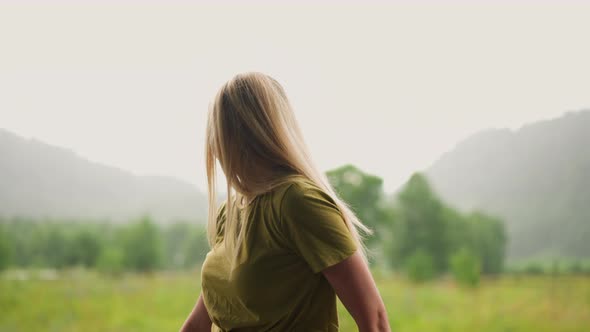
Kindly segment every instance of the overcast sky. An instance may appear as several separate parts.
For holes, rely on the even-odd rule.
[[[385,190],[392,192],[414,171],[424,169],[463,138],[488,127],[506,127],[516,129],[527,122],[555,117],[565,112],[590,107],[590,5],[525,4],[515,5],[465,5],[401,4],[385,6],[369,5],[242,6],[230,5],[211,6],[152,1],[142,6],[138,0],[121,5],[74,5],[65,3],[42,6],[29,3],[25,6],[0,4],[0,128],[70,149],[91,160],[143,174],[172,175],[206,188],[203,154],[205,119],[208,103],[219,86],[238,72],[257,70],[275,77],[286,89],[313,154],[322,171],[350,162],[385,179]]]

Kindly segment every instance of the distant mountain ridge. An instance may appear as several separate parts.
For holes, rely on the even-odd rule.
[[[528,124],[515,131],[504,129],[493,129],[484,131],[467,138],[450,151],[441,156],[426,172],[436,191],[447,201],[463,209],[481,209],[502,217],[507,223],[510,239],[508,251],[511,259],[538,257],[543,258],[566,257],[571,258],[590,257],[590,109],[567,113],[558,118]]]
[[[0,128],[0,216],[5,217],[21,216],[34,218],[105,219],[120,223],[149,213],[157,222],[170,222],[175,220],[196,221],[203,222],[206,214],[206,196],[194,185],[171,177],[155,176],[139,176],[117,168],[88,161],[70,150],[50,145],[35,139],[27,139]]]

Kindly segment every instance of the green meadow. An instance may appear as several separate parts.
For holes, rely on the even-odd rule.
[[[0,332],[49,331],[102,331],[177,331],[199,295],[199,271],[181,272],[155,272],[151,274],[127,274],[117,277],[107,277],[91,271],[74,269],[50,273],[25,275],[16,271],[5,271],[0,281]],[[376,271],[374,275],[388,309],[392,330],[400,332],[430,331],[533,332],[584,332],[590,329],[590,276],[541,276],[505,275],[496,278],[484,277],[477,288],[468,288],[456,285],[452,278],[442,278],[431,282],[416,284],[398,275],[382,274]],[[343,306],[339,302],[341,331],[357,331],[354,322]]]

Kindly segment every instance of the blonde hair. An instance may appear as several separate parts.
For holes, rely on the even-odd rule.
[[[323,172],[319,171],[312,159],[283,87],[274,78],[259,72],[245,72],[238,74],[222,85],[209,105],[206,133],[205,154],[208,185],[208,225],[207,232],[209,245],[214,248],[216,240],[218,211],[216,192],[216,162],[218,161],[225,175],[227,183],[226,214],[223,243],[227,252],[231,253],[230,266],[233,271],[240,254],[239,250],[244,237],[242,224],[248,220],[249,210],[249,198],[253,198],[289,181],[291,175],[303,175],[332,197],[343,216],[363,259],[367,264],[367,249],[363,242],[364,238],[359,231],[372,235],[372,230],[362,223],[348,205],[337,194]],[[254,174],[258,170],[265,170],[269,176],[265,178]]]

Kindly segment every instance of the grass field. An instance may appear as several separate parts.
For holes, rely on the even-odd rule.
[[[192,307],[199,293],[198,271],[171,273],[158,272],[152,275],[126,275],[119,278],[105,278],[95,273],[75,270],[44,278],[30,278],[23,280],[8,277],[7,272],[0,280],[0,331],[20,332],[25,331],[126,331],[177,331]],[[393,331],[413,331],[548,332],[590,332],[590,277],[557,277],[545,276],[525,277],[505,276],[495,279],[485,279],[478,289],[470,290],[455,286],[452,280],[442,280],[423,285],[415,285],[399,277],[376,275],[378,285],[387,307]],[[357,331],[353,321],[340,303],[341,332]]]

